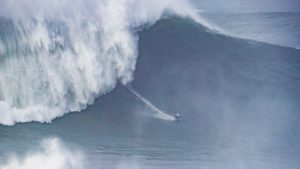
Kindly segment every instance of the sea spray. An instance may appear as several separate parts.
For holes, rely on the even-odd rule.
[[[72,149],[64,145],[64,143],[58,138],[48,138],[43,140],[42,140],[38,148],[29,152],[23,157],[15,155],[11,155],[6,161],[5,164],[0,164],[0,169],[31,169],[35,168],[52,169],[84,169],[84,163],[85,159],[83,153],[77,150]]]

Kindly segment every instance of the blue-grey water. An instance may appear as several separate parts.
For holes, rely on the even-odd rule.
[[[296,37],[300,37],[300,22],[299,20],[300,16],[300,12],[253,12],[255,13],[249,12],[251,13],[203,13],[203,16],[209,20],[210,22],[219,27],[224,31],[229,34],[244,38],[258,40],[256,41],[266,42],[271,44],[275,44],[289,47],[300,48],[300,40]]]
[[[130,84],[138,93],[162,111],[170,115],[181,114],[177,121],[166,120],[152,115],[156,113],[119,81],[114,89],[99,97],[84,110],[71,113],[60,117],[49,123],[30,122],[11,125],[0,125],[0,169],[27,168],[44,165],[46,169],[49,163],[57,168],[77,168],[98,169],[239,169],[295,169],[300,168],[300,97],[300,56],[299,25],[300,15],[296,13],[229,13],[225,14],[211,13],[204,13],[203,17],[232,36],[212,31],[191,19],[172,16],[165,17],[153,25],[138,29],[138,56],[134,73],[134,79]],[[10,20],[0,19],[0,38],[6,45],[12,31]],[[6,73],[4,68],[15,65],[8,61],[8,51],[0,57],[3,68],[2,73]],[[17,58],[26,60],[28,49],[21,48],[25,57]],[[5,100],[5,92],[0,90],[0,101]],[[59,158],[68,161],[67,165],[59,165]],[[57,45],[54,49],[61,50],[68,45],[61,46]],[[58,32],[64,32],[64,26],[58,26]],[[18,46],[18,42],[13,42],[11,46]],[[12,37],[13,41],[18,41],[17,37]],[[52,163],[58,162],[57,166]]]

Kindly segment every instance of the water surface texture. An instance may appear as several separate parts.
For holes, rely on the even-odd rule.
[[[296,1],[267,1],[254,10],[255,3],[247,3],[235,0],[229,3],[213,1],[192,2],[171,0],[163,2],[157,1],[114,0],[86,1],[78,0],[74,1],[51,2],[32,0],[37,5],[29,6],[27,1],[19,1],[22,8],[12,1],[4,0],[4,7],[0,7],[0,164],[0,169],[28,169],[34,168],[57,169],[261,169],[295,169],[300,168],[300,91],[300,56],[299,25],[300,15],[293,6],[298,5]],[[35,6],[38,10],[30,10]]]

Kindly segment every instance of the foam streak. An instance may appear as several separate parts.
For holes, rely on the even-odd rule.
[[[174,121],[176,120],[174,116],[172,116],[167,113],[166,113],[155,106],[147,99],[138,93],[132,86],[128,85],[127,84],[127,89],[141,101],[146,105],[155,113],[154,117],[164,120],[170,121]]]

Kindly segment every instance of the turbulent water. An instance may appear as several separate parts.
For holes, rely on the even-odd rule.
[[[40,167],[48,169],[113,168],[119,169],[164,168],[181,169],[185,168],[232,169],[295,169],[300,167],[300,134],[297,120],[300,116],[300,56],[299,25],[300,15],[296,12],[277,12],[231,13],[199,10],[200,3],[195,6],[190,2],[178,0],[157,1],[127,0],[71,1],[67,0],[47,2],[42,0],[20,1],[16,2],[4,0],[0,9],[0,169],[26,169]],[[174,114],[180,114],[180,118],[176,119]]]
[[[39,10],[33,12],[28,9],[18,9],[19,4],[26,6],[27,2],[16,2],[4,1],[4,8],[10,11],[13,9],[19,11],[15,14],[5,13],[0,21],[1,29],[1,47],[0,106],[1,124],[10,125],[20,122],[36,121],[41,122],[48,122],[69,112],[85,109],[88,104],[92,104],[95,98],[112,90],[118,81],[126,84],[131,81],[137,56],[137,30],[144,25],[153,23],[157,20],[166,12],[193,17],[194,13],[186,11],[190,6],[180,1],[173,6],[171,2],[166,2],[156,6],[157,2],[133,1],[128,0],[116,1],[81,1],[71,2],[66,0],[60,3],[54,2],[49,3],[37,1],[36,5]],[[69,6],[70,2],[74,4]]]

